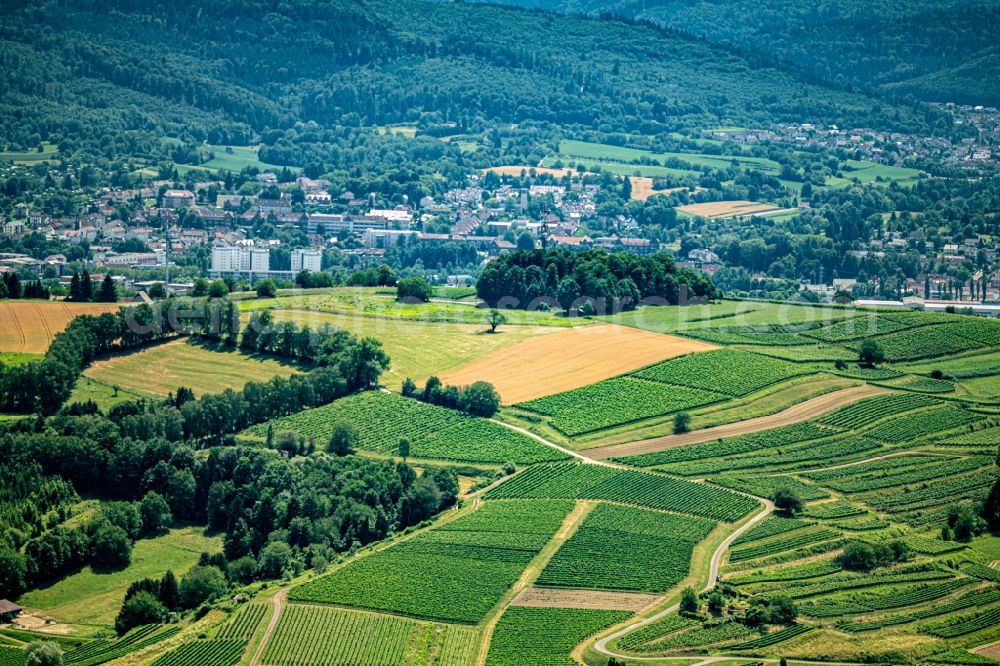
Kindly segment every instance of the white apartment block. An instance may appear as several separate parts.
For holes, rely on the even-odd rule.
[[[211,270],[212,274],[268,273],[270,269],[269,249],[263,248],[246,247],[222,245],[212,247],[212,261]]]
[[[297,273],[303,270],[314,272],[320,272],[322,269],[322,251],[310,249],[297,249],[292,251],[291,256],[291,269],[293,273]]]

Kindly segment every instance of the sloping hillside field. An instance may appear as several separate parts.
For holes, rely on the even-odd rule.
[[[513,404],[587,385],[676,356],[715,349],[714,345],[673,336],[656,334],[622,326],[599,325],[575,328],[528,340],[482,356],[467,364],[441,373],[440,378],[446,383],[461,385],[483,380],[494,383],[505,404]]]

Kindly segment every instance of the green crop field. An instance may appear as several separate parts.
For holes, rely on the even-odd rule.
[[[479,622],[515,581],[527,565],[555,533],[572,506],[571,502],[559,501],[536,502],[488,502],[469,515],[414,537],[375,554],[355,560],[342,569],[296,587],[290,591],[289,598],[294,601],[327,603],[386,611],[419,618],[473,624]]]
[[[64,663],[68,666],[93,666],[115,660],[166,640],[180,633],[180,628],[175,626],[164,628],[159,625],[151,624],[136,627],[115,640],[98,639],[68,651],[63,654]]]
[[[562,459],[565,455],[513,430],[483,419],[468,417],[459,412],[388,393],[372,391],[347,397],[326,405],[253,426],[244,433],[249,437],[263,439],[270,428],[276,434],[288,431],[302,437],[315,439],[317,447],[322,448],[328,442],[334,424],[340,421],[351,422],[360,434],[360,448],[382,454],[397,455],[400,440],[405,439],[410,442],[410,456],[417,458],[436,458],[472,462],[502,463],[509,461],[526,464]]]
[[[606,627],[626,619],[630,613],[620,611],[544,608],[508,607],[495,628],[486,662],[487,666],[571,666],[577,662],[569,656],[574,647],[588,637]]]
[[[520,408],[551,417],[552,426],[568,436],[575,436],[668,414],[724,400],[724,396],[710,391],[689,389],[630,377],[619,377],[583,387],[518,404]]]
[[[242,656],[247,644],[244,640],[205,640],[186,644],[168,653],[154,661],[152,666],[232,666],[238,662]]]
[[[536,583],[540,586],[655,592],[664,592],[685,578],[689,570],[693,546],[712,530],[714,523],[701,519],[664,514],[641,509],[599,504],[587,517],[570,539],[562,545],[539,576]]]
[[[393,666],[410,662],[417,653],[422,655],[422,663],[438,666],[462,666],[471,662],[477,652],[479,635],[477,629],[456,625],[434,624],[398,617],[332,608],[292,604],[283,614],[272,640],[265,651],[261,663],[265,666],[303,666],[309,664],[336,664],[342,666]]]
[[[268,612],[268,606],[263,603],[249,603],[238,610],[222,628],[216,637],[220,640],[240,640],[249,641]]]
[[[718,520],[735,521],[751,512],[758,504],[755,500],[720,489],[654,474],[571,463],[533,466],[509,481],[491,490],[486,497],[501,499],[588,499],[612,501],[642,507],[688,514]]]
[[[731,396],[743,396],[786,379],[811,372],[808,367],[752,353],[725,349],[680,357],[635,373],[638,378],[697,389],[721,392]]]

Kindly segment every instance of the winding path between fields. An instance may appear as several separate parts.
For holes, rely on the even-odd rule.
[[[619,467],[617,465],[600,460],[593,459],[580,452],[574,451],[554,443],[524,428],[517,426],[495,419],[488,419],[499,425],[529,437],[539,442],[564,454],[577,459],[586,464],[595,464],[610,467]]]
[[[263,654],[274,633],[283,610],[284,600],[287,590],[284,589],[277,592],[273,598],[273,611],[271,619],[251,662],[251,666],[260,666]]]
[[[862,385],[824,394],[794,405],[778,413],[676,435],[672,435],[615,445],[586,449],[581,452],[585,457],[597,460],[656,452],[675,447],[743,435],[788,425],[815,418],[862,399],[890,392],[886,389],[870,385]]]
[[[735,540],[772,514],[775,509],[774,503],[768,500],[760,500],[764,505],[764,509],[747,522],[732,533],[717,547],[712,556],[707,584],[702,590],[706,592],[715,587],[722,559],[728,549]],[[669,615],[679,611],[679,603],[660,612],[631,624],[597,641],[594,646],[595,650],[608,657],[630,660],[662,660],[664,657],[638,657],[616,653],[608,649],[608,643],[640,628],[653,623]],[[712,661],[705,661],[701,663],[712,663]]]

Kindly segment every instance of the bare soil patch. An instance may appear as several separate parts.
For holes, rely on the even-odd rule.
[[[532,587],[523,591],[512,600],[511,606],[520,606],[564,608],[639,611],[659,601],[659,596],[651,594],[575,589],[556,589]]]
[[[441,380],[448,384],[467,385],[479,380],[493,382],[505,404],[512,404],[580,387],[629,372],[666,359],[690,353],[716,349],[714,345],[694,340],[611,324],[602,324],[574,328],[533,338],[484,355],[464,365],[440,374]]]

